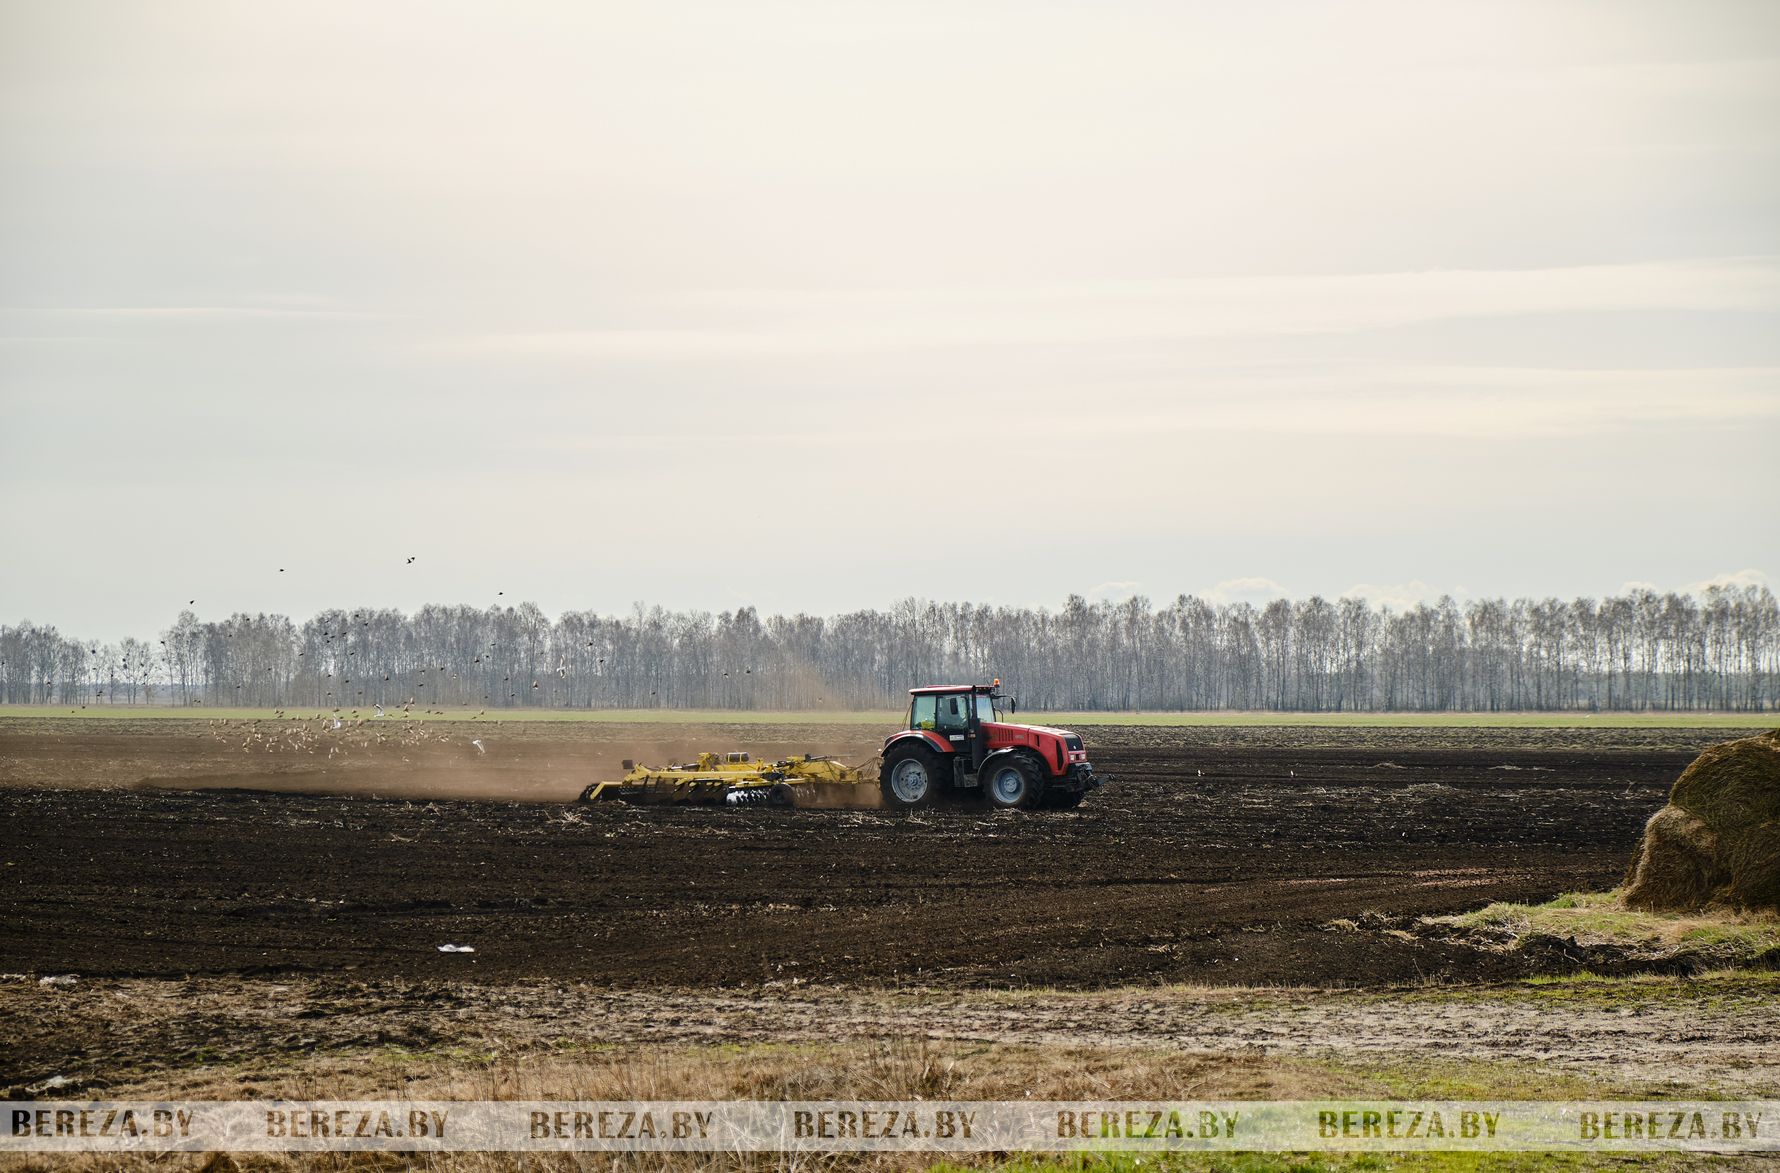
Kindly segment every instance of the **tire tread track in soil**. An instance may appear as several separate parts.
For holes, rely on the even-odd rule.
[[[1590,988],[1339,991],[1166,988],[1037,995],[977,990],[868,990],[776,984],[756,990],[616,990],[554,981],[489,985],[318,977],[94,980],[63,991],[0,981],[0,1016],[15,1024],[0,1060],[0,1089],[26,1089],[58,1075],[89,1093],[143,1086],[148,1073],[237,1062],[264,1070],[266,1054],[316,1056],[372,1048],[560,1051],[565,1042],[587,1042],[601,1049],[729,1043],[792,1046],[904,1039],[1056,1048],[1107,1047],[1295,1056],[1369,1065],[1379,1057],[1439,1062],[1458,1053],[1475,1062],[1524,1064],[1626,1084],[1705,1086],[1716,1094],[1770,1096],[1780,1084],[1780,1005],[1771,976],[1747,975],[1708,982],[1697,997],[1673,982],[1592,992]]]
[[[380,754],[294,785],[324,793],[275,793],[239,787],[293,783],[277,753],[258,760],[187,729],[120,732],[96,747],[82,738],[0,726],[0,880],[8,906],[0,941],[11,970],[120,977],[349,971],[367,978],[501,980],[559,977],[629,987],[750,985],[766,981],[1090,987],[1159,982],[1359,984],[1514,976],[1516,961],[1458,945],[1332,930],[1328,922],[1370,910],[1393,916],[1442,913],[1617,884],[1642,827],[1700,744],[1734,735],[1721,730],[1472,730],[1484,748],[1457,746],[1448,730],[1277,730],[1091,729],[1096,766],[1116,779],[1075,812],[1002,813],[945,805],[912,817],[877,811],[798,811],[572,805],[540,799],[573,795],[625,746],[616,730],[548,736],[510,727],[493,736],[493,762],[458,742]],[[751,743],[740,726],[718,743],[870,752],[858,731],[759,729]],[[481,788],[508,800],[426,799]],[[196,790],[141,786],[143,777],[176,777]],[[439,953],[442,943],[473,944],[475,954]]]

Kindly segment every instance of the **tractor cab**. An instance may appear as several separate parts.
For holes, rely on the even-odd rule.
[[[986,738],[982,736],[982,726],[997,723],[1000,719],[996,703],[1003,697],[991,686],[974,685],[921,688],[911,690],[908,730],[934,733],[943,738],[954,751],[967,755],[974,766],[980,763],[984,755]]]

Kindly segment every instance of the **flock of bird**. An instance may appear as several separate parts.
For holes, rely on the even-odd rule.
[[[345,717],[321,712],[311,716],[291,715],[280,709],[271,720],[219,719],[207,721],[208,736],[221,744],[238,744],[243,753],[303,753],[315,755],[325,750],[327,759],[346,756],[357,750],[452,745],[461,742],[448,731],[430,729],[423,723],[397,720],[393,722],[365,716],[355,710]],[[486,743],[480,738],[463,738],[461,743],[474,748],[478,754],[487,754]]]
[[[332,644],[336,635],[344,641],[345,631],[338,632],[324,631],[324,647]],[[354,612],[352,616],[353,621],[359,621],[361,626],[368,629],[371,625],[369,619],[361,620],[361,613]],[[417,560],[417,556],[410,555],[406,557],[404,565],[413,565]],[[333,690],[326,690],[325,699],[331,702],[336,696]],[[343,685],[351,685],[354,681],[342,674],[341,681]],[[417,689],[426,687],[426,681],[422,679],[413,683]],[[411,698],[403,707],[403,711],[409,711],[415,700]],[[347,653],[347,658],[356,658],[358,651],[349,649]],[[558,675],[567,677],[566,667],[559,666]],[[516,699],[519,695],[517,691],[510,691],[507,699]],[[540,682],[534,680],[531,684],[532,689],[537,690],[541,688]],[[334,675],[332,671],[326,671],[323,679],[333,679]],[[390,674],[386,673],[382,677],[382,682],[390,682],[392,678]],[[451,672],[450,679],[455,681],[460,679],[459,673]],[[445,673],[449,670],[441,664],[436,670],[440,673]],[[383,706],[376,705],[378,717],[383,716]],[[297,658],[306,658],[306,651],[297,651]],[[244,685],[238,682],[234,687],[238,692],[243,690]],[[486,702],[494,698],[485,692],[482,699]],[[510,675],[502,678],[504,683],[513,683]],[[361,687],[355,695],[363,697],[366,691]],[[504,590],[496,590],[497,597],[504,597]],[[484,660],[478,655],[473,662],[481,664]],[[437,715],[446,716],[445,710],[437,710]],[[195,605],[195,598],[188,600],[188,605]],[[277,573],[285,573],[285,568],[279,567]],[[427,709],[423,711],[430,714],[436,710]],[[161,640],[161,645],[164,649],[167,641]],[[275,669],[268,667],[266,672],[271,673]],[[490,643],[490,649],[496,648],[496,644]],[[233,633],[225,633],[231,639]],[[483,749],[478,742],[478,750]],[[599,661],[603,665],[604,659]],[[591,640],[588,646],[592,646]]]
[[[323,647],[328,648],[338,637],[343,647],[348,632],[344,630],[337,632],[323,631]],[[505,699],[516,700],[521,696],[517,689],[522,686],[509,675],[502,677],[502,683],[513,686]],[[167,647],[168,640],[159,640],[162,658],[170,674],[172,663],[172,654]],[[560,660],[554,672],[561,679],[567,679],[571,671],[566,660]],[[363,618],[362,613],[355,612],[352,616],[354,623],[367,629],[371,627],[369,619]],[[361,687],[355,692],[347,689],[343,700],[366,696],[365,689]],[[325,691],[324,701],[328,703],[335,701],[337,695],[331,688]],[[120,666],[127,677],[132,666],[126,656]],[[347,677],[342,673],[339,679],[343,688],[354,683],[353,678]],[[413,681],[413,686],[417,689],[428,687],[425,678]],[[537,691],[542,689],[541,681],[531,680],[530,690]],[[356,659],[358,655],[357,649],[348,649],[345,657],[349,659]],[[425,709],[423,714],[447,715],[444,710]],[[410,712],[415,701],[413,697],[401,708],[405,712]],[[104,689],[93,692],[93,698],[96,702],[104,697]],[[414,565],[418,557],[411,555],[406,557],[404,565]],[[245,692],[245,683],[239,682],[234,685],[235,692]],[[323,679],[334,680],[336,675],[330,670],[324,672]],[[484,664],[484,655],[477,655],[472,662],[478,665]],[[451,671],[448,678],[453,681],[460,681],[460,674]],[[388,683],[393,679],[390,673],[383,673],[381,682]],[[485,703],[494,699],[491,693],[485,693],[482,698]],[[296,654],[299,659],[307,657],[307,650],[299,650]],[[435,670],[442,674],[448,672],[447,666],[441,665]],[[605,657],[598,657],[598,666],[602,669],[606,662]],[[96,657],[101,650],[95,645],[89,652]],[[742,670],[741,674],[752,675],[753,669],[749,667]],[[196,597],[188,599],[187,606],[196,606]],[[378,717],[383,716],[383,706],[376,705]],[[269,665],[265,670],[269,675],[277,670]],[[731,671],[725,670],[720,674],[724,677],[731,677]],[[224,632],[225,637],[232,640],[234,632]],[[595,646],[594,641],[589,640],[586,645],[589,649]],[[278,567],[277,573],[286,574],[286,568]],[[491,652],[499,645],[492,643],[488,646]],[[496,591],[497,597],[504,597],[504,591]],[[137,666],[146,669],[148,664],[144,663]],[[87,708],[84,702],[79,708]],[[653,690],[651,696],[657,695]],[[322,719],[318,713],[317,720]]]

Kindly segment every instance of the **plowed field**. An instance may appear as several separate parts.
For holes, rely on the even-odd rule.
[[[1332,927],[1338,919],[1463,911],[1493,900],[1531,901],[1617,883],[1643,825],[1698,746],[1732,735],[1723,730],[1091,730],[1095,766],[1115,779],[1076,812],[991,814],[972,807],[937,808],[911,818],[885,812],[579,807],[565,801],[628,754],[657,759],[699,745],[870,756],[878,729],[726,726],[693,732],[505,725],[387,738],[264,748],[244,729],[164,721],[117,725],[10,722],[0,726],[1,951],[10,970],[127,977],[355,971],[366,978],[497,980],[564,977],[623,987],[758,985],[766,981],[1090,987],[1162,982],[1372,985],[1439,976],[1468,981],[1513,975],[1522,963],[1461,946]]]

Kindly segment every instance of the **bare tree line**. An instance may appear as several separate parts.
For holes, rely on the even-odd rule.
[[[493,608],[429,605],[410,616],[393,610],[326,611],[300,624],[282,615],[240,615],[204,622],[188,609],[157,639],[97,645],[27,622],[0,628],[0,696],[8,703],[91,705],[169,704],[337,709],[416,707],[524,708],[847,709],[898,707],[910,685],[1001,678],[1026,708],[1041,710],[1505,711],[1708,710],[1763,712],[1780,708],[1780,608],[1767,586],[1711,587],[1699,595],[1645,591],[1599,600],[1442,600],[1400,611],[1352,598],[1217,604],[1188,595],[1158,609],[1145,598],[1092,603],[1073,595],[1057,610],[903,600],[890,608],[831,616],[761,616],[751,606],[714,615],[637,606],[626,616],[569,611],[553,621],[533,603]]]

